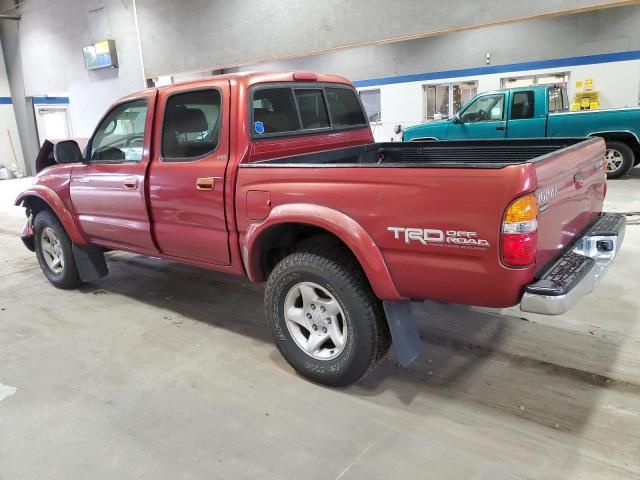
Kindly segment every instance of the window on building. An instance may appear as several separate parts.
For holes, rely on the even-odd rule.
[[[501,81],[502,88],[511,88],[526,87],[536,85],[555,85],[562,86],[566,88],[569,81],[569,72],[561,72],[559,73],[551,73],[518,77],[514,77],[502,78]]]
[[[533,118],[534,114],[534,95],[533,91],[519,91],[513,93],[513,97],[511,111],[511,119],[524,119]]]
[[[221,96],[219,90],[209,89],[175,94],[169,97],[166,103],[162,137],[162,156],[165,161],[188,161],[212,152],[217,148],[219,135]]]
[[[373,89],[371,90],[364,90],[359,92],[360,97],[366,112],[369,122],[381,122],[381,94],[380,89]]]
[[[456,114],[467,102],[477,94],[477,82],[464,82],[464,83],[432,85],[425,85],[424,88],[426,104],[425,115],[425,120],[436,120],[446,118]]]

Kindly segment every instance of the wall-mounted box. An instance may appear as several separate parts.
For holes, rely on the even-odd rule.
[[[117,53],[114,40],[106,40],[98,42],[94,44],[83,47],[83,52],[85,67],[86,69],[91,70],[105,68],[114,68],[118,67]]]

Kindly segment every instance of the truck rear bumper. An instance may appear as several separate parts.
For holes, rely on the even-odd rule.
[[[593,291],[600,281],[615,258],[624,238],[625,228],[625,219],[622,215],[610,213],[603,213],[596,223],[586,230],[577,240],[536,282],[527,286],[520,305],[521,311],[549,315],[556,315],[564,313],[570,309],[586,295]]]

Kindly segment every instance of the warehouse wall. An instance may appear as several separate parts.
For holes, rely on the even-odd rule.
[[[328,0],[312,2],[305,0],[245,0],[241,2],[232,2],[204,0],[137,0],[142,49],[145,60],[145,72],[149,78],[184,71],[218,68],[273,58],[304,54],[354,45],[427,35],[473,26],[490,24],[557,12],[565,12],[607,4],[619,4],[628,2],[581,0],[493,0],[489,2],[461,0],[400,0],[388,1],[352,0]]]
[[[145,87],[144,77],[141,62],[132,0],[94,0],[90,1],[72,0],[30,0],[21,7],[22,18],[19,25],[19,38],[24,80],[24,95],[28,97],[45,96],[58,96],[69,97],[72,127],[75,137],[86,137],[90,135],[97,121],[107,107],[117,98]],[[119,68],[106,70],[88,71],[84,68],[82,47],[103,39],[115,39],[118,54]]]
[[[1,41],[0,44],[0,166],[8,166],[14,164],[24,172],[24,165],[22,151],[14,109],[10,91],[8,78],[4,63],[3,51]]]
[[[482,67],[486,65],[486,54],[490,52],[492,65],[508,64],[634,50],[640,49],[640,7],[639,5],[573,15],[533,20],[512,24],[484,28],[398,43],[363,47],[284,61],[264,63],[227,70],[260,70],[297,68],[313,70],[338,72],[355,81],[426,72]]]
[[[389,139],[394,124],[411,125],[424,121],[425,101],[423,91],[423,85],[463,81],[478,81],[478,92],[501,88],[501,78],[551,72],[570,72],[569,93],[573,98],[575,81],[593,77],[601,94],[601,108],[637,106],[640,93],[640,60],[633,60],[598,64],[570,65],[522,70],[518,64],[584,56],[634,51],[640,56],[640,5],[566,16],[532,20],[515,24],[496,26],[391,44],[363,47],[277,62],[271,62],[230,69],[225,71],[299,69],[340,73],[355,81],[359,88],[381,88],[382,125],[374,126],[377,139]],[[438,78],[411,81],[412,76],[427,72]],[[486,69],[507,65],[500,73],[485,73]],[[490,66],[486,62],[486,54],[490,52]],[[463,73],[470,69],[476,72],[470,75]],[[450,70],[451,74],[438,74]]]

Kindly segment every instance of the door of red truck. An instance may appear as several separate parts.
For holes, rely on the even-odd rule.
[[[156,92],[152,90],[139,93],[122,101],[113,107],[102,119],[88,143],[85,162],[74,166],[71,176],[70,195],[76,217],[83,231],[92,242],[112,247],[150,253],[158,252],[152,240],[145,195],[146,171],[149,162]]]
[[[225,172],[229,157],[229,124],[230,88],[227,79],[213,79],[187,89],[183,86],[172,86],[159,92],[153,155],[148,177],[150,210],[154,237],[161,252],[174,257],[187,258],[213,264],[225,265],[230,263],[228,236],[224,206]]]

